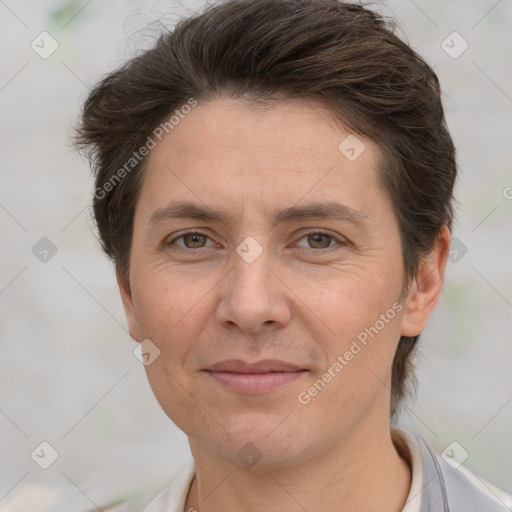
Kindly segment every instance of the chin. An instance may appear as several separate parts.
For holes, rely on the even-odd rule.
[[[280,464],[296,458],[302,451],[300,447],[306,445],[309,437],[303,422],[301,426],[295,424],[286,414],[254,413],[233,414],[222,422],[227,431],[217,429],[220,435],[208,441],[213,449],[220,457],[245,467],[250,468],[257,464],[260,468],[264,466]]]

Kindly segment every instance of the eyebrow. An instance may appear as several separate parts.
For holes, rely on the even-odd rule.
[[[289,223],[303,220],[314,219],[338,220],[353,224],[358,227],[363,228],[369,224],[369,220],[366,215],[343,204],[335,202],[314,203],[301,206],[297,205],[278,210],[273,215],[271,221],[273,226],[284,223]],[[234,220],[234,217],[222,209],[213,209],[192,202],[177,200],[164,207],[155,211],[149,216],[148,227],[152,227],[166,221],[177,219],[192,219],[201,221],[226,223]]]

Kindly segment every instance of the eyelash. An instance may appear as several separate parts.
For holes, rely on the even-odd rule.
[[[329,237],[332,241],[336,241],[337,245],[341,246],[346,245],[346,242],[335,236],[327,232],[318,230],[316,230],[303,234],[299,241],[307,237],[316,235],[320,235]],[[190,235],[196,235],[203,236],[209,239],[211,238],[209,236],[201,232],[192,230],[192,231],[185,232],[169,241],[163,245],[168,246],[175,245],[176,241]],[[335,245],[320,249],[316,248],[302,248],[304,249],[317,252],[325,252],[329,249],[337,246]],[[197,251],[203,249],[207,249],[207,247],[201,247],[196,249],[178,246],[178,248],[187,251]]]

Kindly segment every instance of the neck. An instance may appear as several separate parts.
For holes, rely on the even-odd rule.
[[[337,447],[330,446],[326,452],[298,463],[286,467],[273,465],[256,472],[226,461],[204,457],[192,449],[196,463],[196,474],[188,494],[185,511],[194,510],[201,512],[232,512],[242,510],[249,512],[264,510],[268,512],[314,510],[318,512],[347,512],[357,510],[368,512],[398,512],[402,510],[407,498],[411,482],[410,462],[399,455],[405,453],[407,459],[407,449],[393,444],[389,428],[370,432],[359,429],[348,438],[343,438]]]

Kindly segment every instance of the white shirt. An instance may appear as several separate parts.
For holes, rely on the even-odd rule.
[[[487,512],[512,510],[512,497],[495,487],[477,477],[461,466],[456,470],[452,468],[439,456],[429,455],[429,449],[422,439],[402,429],[392,428],[391,435],[394,440],[400,437],[408,450],[412,468],[412,476],[410,490],[404,507],[401,512],[470,512],[474,508],[468,509],[468,503],[487,507],[473,510],[479,512]],[[195,473],[195,464],[193,459],[176,477],[167,488],[162,491],[146,508],[143,512],[194,512],[185,510],[186,499]],[[458,476],[454,478],[454,470],[464,475],[462,480]],[[426,472],[428,476],[428,481],[424,482]],[[491,503],[492,511],[488,504]],[[463,492],[460,491],[462,484]]]

